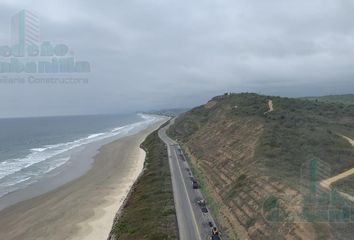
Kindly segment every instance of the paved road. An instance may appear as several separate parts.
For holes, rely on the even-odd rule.
[[[200,190],[193,189],[191,178],[193,176],[190,170],[188,162],[187,162],[183,153],[177,143],[166,135],[166,130],[169,126],[169,125],[159,130],[159,136],[165,143],[168,149],[169,161],[171,172],[175,206],[179,231],[180,240],[205,240],[210,238],[211,228],[208,223],[210,222],[215,225],[214,221],[210,213],[203,213],[200,207],[197,203],[198,200],[203,199],[203,197]],[[173,124],[173,120],[171,120],[171,124]]]

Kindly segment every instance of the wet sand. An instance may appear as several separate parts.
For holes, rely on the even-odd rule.
[[[48,193],[16,204],[5,209],[0,212],[0,239],[13,240],[45,240],[62,240],[66,239],[83,240],[103,240],[107,239],[109,233],[116,213],[121,206],[130,190],[143,168],[145,153],[139,146],[146,136],[156,129],[165,121],[163,120],[136,134],[119,139],[100,148],[99,152],[96,156],[91,169],[84,175]]]

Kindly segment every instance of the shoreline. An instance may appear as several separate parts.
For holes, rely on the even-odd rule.
[[[116,214],[121,207],[135,181],[142,172],[145,158],[145,153],[139,146],[147,136],[165,122],[166,118],[160,118],[162,119],[150,124],[145,129],[131,135],[122,137],[112,142],[106,143],[100,147],[94,158],[94,160],[87,172],[78,178],[71,180],[65,179],[65,176],[60,176],[58,181],[68,181],[63,185],[49,192],[15,204],[0,211],[0,237],[6,239],[56,239],[60,240],[67,239],[107,239]],[[79,162],[77,168],[73,168],[73,172],[77,175],[77,171],[83,170],[85,166],[81,170]],[[44,182],[42,186],[54,184]]]

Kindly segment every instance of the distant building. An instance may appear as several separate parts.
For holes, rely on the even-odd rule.
[[[35,14],[27,10],[23,10],[12,16],[11,21],[11,41],[12,45],[19,45],[23,46],[34,45],[40,45],[40,24],[39,17]]]

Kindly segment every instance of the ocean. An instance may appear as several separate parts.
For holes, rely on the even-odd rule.
[[[138,132],[159,118],[158,116],[139,114],[133,114],[129,115],[103,115],[81,116],[53,117],[29,118],[7,119],[0,119],[0,197],[25,187],[38,181],[46,175],[59,169],[63,169],[70,159],[72,151],[78,148],[82,148],[86,145],[101,141],[126,136]]]

